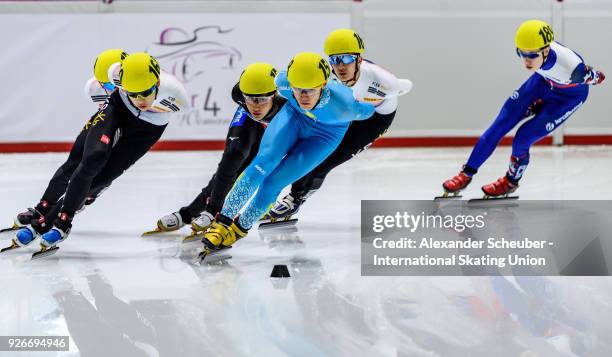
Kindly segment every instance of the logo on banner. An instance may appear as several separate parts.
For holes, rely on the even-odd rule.
[[[241,52],[236,45],[229,42],[234,29],[216,25],[208,25],[194,28],[170,27],[163,29],[159,35],[159,41],[155,42],[149,52],[160,61],[162,68],[169,72],[184,84],[191,97],[190,111],[179,113],[180,125],[189,127],[207,125],[227,124],[231,118],[227,112],[229,108],[225,108],[222,103],[232,103],[227,90],[234,84],[242,67],[240,63],[243,57]],[[221,117],[226,114],[225,118]]]
[[[159,42],[154,43],[156,52],[155,57],[166,64],[171,63],[171,73],[183,83],[188,83],[197,77],[204,75],[208,71],[223,69],[234,69],[237,62],[242,61],[242,54],[239,50],[223,41],[223,36],[234,31],[230,28],[228,29],[215,25],[197,27],[191,31],[181,28],[175,27],[163,29],[159,36]]]

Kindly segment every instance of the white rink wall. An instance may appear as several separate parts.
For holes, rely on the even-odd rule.
[[[0,60],[4,84],[0,90],[3,101],[0,111],[0,121],[4,124],[0,142],[70,142],[93,110],[81,88],[91,73],[92,60],[98,52],[109,47],[122,47],[132,52],[146,49],[157,55],[155,44],[164,28],[179,27],[188,34],[199,26],[218,25],[235,31],[220,40],[226,47],[238,48],[240,55],[228,70],[227,64],[200,58],[189,59],[191,74],[206,72],[206,76],[188,79],[187,87],[195,97],[193,102],[196,111],[174,120],[164,136],[164,140],[218,140],[223,138],[234,107],[226,92],[237,79],[242,68],[252,61],[269,61],[282,68],[293,54],[302,50],[321,51],[325,34],[336,27],[352,26],[363,36],[366,45],[367,57],[392,71],[399,77],[411,79],[415,85],[412,93],[401,98],[398,116],[388,135],[398,137],[421,137],[478,136],[492,120],[507,96],[529,76],[514,53],[514,33],[518,25],[526,19],[537,18],[551,22],[558,40],[581,54],[587,63],[609,74],[612,61],[612,48],[606,34],[612,33],[612,2],[600,0],[461,0],[365,0],[361,2],[343,1],[162,1],[115,0],[110,6],[97,1],[17,2],[0,2],[0,25],[5,35],[0,41],[5,50]],[[566,134],[595,135],[611,135],[612,85],[607,83],[592,89],[587,104],[576,113],[565,127]],[[162,61],[162,67],[179,68],[184,62]],[[211,109],[215,102],[220,109],[215,115]]]
[[[612,48],[606,34],[612,33],[612,2],[599,0],[514,0],[510,1],[490,0],[382,0],[364,2],[360,26],[370,57],[384,65],[398,75],[412,79],[415,84],[413,92],[401,100],[402,108],[392,134],[398,136],[434,136],[479,135],[495,117],[506,98],[528,78],[529,74],[522,66],[514,51],[514,33],[521,22],[531,18],[542,19],[552,24],[558,40],[581,54],[587,63],[603,71],[612,73]],[[567,134],[612,134],[612,103],[608,98],[612,97],[612,86],[608,83],[603,86],[592,89],[587,104],[572,117],[565,128]]]

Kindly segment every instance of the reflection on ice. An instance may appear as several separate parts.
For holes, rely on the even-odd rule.
[[[219,265],[198,266],[191,263],[200,248],[199,243],[182,244],[178,234],[143,238],[139,236],[161,216],[190,201],[215,169],[219,153],[151,153],[121,178],[96,203],[76,218],[74,230],[54,259],[32,262],[29,258],[34,248],[28,247],[0,256],[0,281],[2,287],[0,335],[70,335],[70,352],[48,353],[44,356],[192,356],[217,355],[324,356],[610,356],[609,323],[612,313],[612,278],[536,277],[360,277],[359,214],[361,199],[430,199],[439,194],[441,180],[454,174],[466,152],[459,150],[418,150],[371,150],[334,171],[319,192],[301,209],[298,226],[288,230],[253,231],[232,249],[233,258]],[[600,177],[608,177],[612,150],[603,148],[583,149],[537,149],[532,156],[532,164],[520,190],[521,199],[609,199]],[[15,213],[36,201],[50,175],[64,155],[2,155],[0,162],[25,168],[21,173],[0,172],[1,216],[8,223]],[[479,173],[484,184],[506,168],[507,149],[503,149]],[[269,277],[274,264],[286,264],[291,275],[280,289]],[[464,195],[478,198],[478,182]],[[4,245],[11,237],[4,233],[0,238]],[[39,353],[22,353],[18,356],[43,356]],[[15,356],[9,352],[0,352],[0,356]]]

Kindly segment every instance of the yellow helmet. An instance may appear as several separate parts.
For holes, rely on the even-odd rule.
[[[106,83],[110,82],[108,75],[108,70],[114,63],[121,62],[127,57],[127,53],[120,49],[109,49],[104,51],[98,55],[94,64],[94,76],[99,82]]]
[[[276,78],[277,71],[271,64],[258,62],[248,65],[242,73],[240,77],[239,86],[241,93],[249,95],[258,95],[267,94],[276,91],[275,76]]]
[[[546,22],[539,20],[529,20],[522,23],[517,30],[515,38],[515,44],[518,49],[529,51],[537,51],[549,46],[552,41],[554,41],[554,35],[551,27]]]
[[[160,75],[160,67],[156,59],[147,53],[142,52],[129,55],[123,60],[119,76],[120,78],[121,85],[126,91],[135,93],[145,91],[151,88],[158,82]]]
[[[354,31],[350,29],[338,29],[329,34],[325,41],[324,47],[324,51],[327,56],[330,56],[338,54],[346,54],[351,53],[362,54],[365,50],[362,38]]]
[[[320,55],[316,53],[306,52],[302,52],[293,57],[288,66],[287,73],[288,80],[291,86],[293,87],[305,89],[310,88],[317,88],[324,85],[329,77],[330,73],[330,68],[328,62]]]

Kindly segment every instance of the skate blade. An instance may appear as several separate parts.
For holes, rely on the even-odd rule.
[[[491,197],[486,196],[478,199],[472,199],[468,200],[468,205],[481,205],[485,206],[490,205],[516,205],[516,202],[519,198],[519,196],[513,196]]]
[[[184,244],[190,243],[194,242],[199,241],[203,238],[203,232],[201,233],[193,233],[187,236],[183,237],[182,242]]]
[[[448,193],[446,193],[441,196],[436,196],[434,199],[434,201],[453,200],[462,199],[463,196],[458,193],[456,194]]]
[[[164,232],[158,228],[157,229],[149,231],[143,232],[141,235],[141,237],[150,236],[150,235],[154,235]]]
[[[36,260],[46,258],[51,256],[55,254],[59,249],[59,247],[57,246],[49,248],[44,247],[46,246],[41,245],[41,249],[39,251],[32,254],[31,260]]]
[[[16,240],[12,240],[10,246],[0,249],[0,253],[6,252],[9,251],[20,248],[20,246],[14,241]]]
[[[13,225],[12,227],[0,229],[0,233],[8,232],[18,230],[20,227],[16,225]]]
[[[168,231],[164,230],[163,230],[158,227],[155,230],[147,231],[141,234],[141,237],[149,236],[154,235],[171,233],[175,233],[177,230]]]
[[[282,220],[271,221],[262,223],[259,224],[258,229],[261,230],[265,230],[269,229],[278,228],[291,227],[296,225],[299,219],[295,218],[294,219]]]
[[[196,259],[197,264],[202,265],[206,265],[215,263],[225,261],[233,257],[225,252],[232,247],[229,247],[225,247],[214,250],[209,250],[211,249],[206,248],[201,252],[198,255]]]

